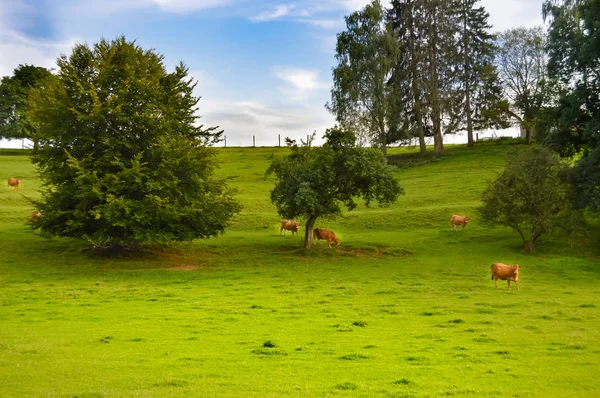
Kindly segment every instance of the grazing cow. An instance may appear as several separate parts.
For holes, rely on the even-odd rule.
[[[517,264],[511,266],[501,263],[495,263],[491,265],[492,276],[492,280],[494,280],[496,288],[498,287],[498,279],[507,280],[508,284],[508,289],[510,289],[510,281],[513,280],[516,282],[517,289],[519,290],[518,275],[519,270],[521,266]]]
[[[317,228],[316,227],[313,231],[313,239],[315,240],[319,239],[328,241],[327,242],[327,247],[330,247],[331,242],[335,242],[336,246],[340,244],[340,239],[336,237],[335,233],[333,231]]]
[[[34,211],[33,213],[32,211],[30,218],[30,222],[34,222],[38,220],[42,215],[42,213],[38,211]]]
[[[451,218],[451,228],[453,228],[455,232],[456,230],[456,225],[462,225],[462,227],[463,231],[465,227],[470,219],[469,217],[454,215],[452,215]]]
[[[282,220],[281,222],[280,231],[280,236],[281,234],[282,230],[285,236],[285,230],[291,230],[293,235],[295,231],[296,235],[298,235],[298,233],[299,223],[295,221],[291,220]]]
[[[8,178],[8,186],[10,187],[14,187],[16,191],[17,190],[18,190],[20,182],[21,182],[21,178]]]

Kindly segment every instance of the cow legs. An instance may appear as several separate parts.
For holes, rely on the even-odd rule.
[[[498,287],[498,278],[495,276],[494,275],[494,279],[496,290]]]
[[[515,281],[517,288],[517,290],[520,290],[519,287],[518,281]]]
[[[508,285],[508,290],[510,290],[510,279],[507,279]]]

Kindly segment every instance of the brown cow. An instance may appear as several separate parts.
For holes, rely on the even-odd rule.
[[[32,211],[30,218],[30,222],[36,222],[42,215],[42,213],[38,211],[34,211],[33,213]]]
[[[292,237],[295,231],[296,235],[298,235],[298,233],[299,223],[295,221],[291,220],[282,220],[281,222],[280,231],[280,236],[281,234],[282,230],[285,236],[285,230],[291,230],[292,232]]]
[[[336,237],[335,233],[333,231],[317,228],[316,227],[313,231],[313,239],[315,240],[319,239],[326,240],[327,242],[327,247],[330,247],[331,242],[335,242],[336,246],[340,244],[340,239]]]
[[[8,186],[10,187],[14,187],[16,191],[17,190],[18,190],[20,182],[21,182],[21,178],[8,178]]]
[[[470,219],[469,217],[454,215],[452,215],[451,218],[451,228],[453,228],[455,232],[456,230],[456,225],[462,225],[462,227],[463,231],[465,227]]]
[[[518,275],[519,270],[521,266],[517,264],[513,264],[512,266],[501,263],[495,263],[491,265],[492,277],[492,281],[494,279],[496,288],[498,287],[498,279],[507,280],[508,284],[508,289],[510,289],[510,281],[513,280],[516,282],[517,289],[519,290]]]

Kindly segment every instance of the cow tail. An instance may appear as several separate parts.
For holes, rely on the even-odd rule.
[[[494,276],[492,274],[491,279],[492,280],[494,280]]]

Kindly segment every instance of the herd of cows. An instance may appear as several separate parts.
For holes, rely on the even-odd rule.
[[[519,291],[518,276],[519,270],[521,266],[517,264],[512,265],[512,266],[501,263],[495,263],[491,265],[492,280],[494,280],[496,288],[498,287],[498,280],[507,280],[508,285],[508,289],[510,289],[510,280],[515,281],[517,289]],[[340,239],[336,237],[335,233],[332,231],[319,228],[314,228],[312,235],[313,240],[326,240],[327,244],[327,247],[331,247],[332,243],[335,243],[337,247],[340,243]],[[296,221],[290,220],[282,220],[280,226],[280,236],[283,232],[284,236],[286,231],[291,231],[292,237],[295,232],[297,236],[300,224]],[[451,228],[456,232],[456,226],[459,225],[464,229],[470,219],[469,217],[456,215],[452,215],[450,221]]]
[[[507,280],[508,284],[508,289],[510,289],[510,280],[515,281],[518,290],[519,290],[518,277],[518,273],[521,266],[517,264],[511,266],[500,263],[495,263],[491,265],[492,276],[492,280],[494,280],[496,288],[498,287],[498,279]],[[340,240],[333,231],[319,228],[315,228],[312,233],[313,240],[326,240],[327,247],[331,247],[334,242],[336,246],[340,245]],[[294,234],[298,235],[299,223],[292,220],[282,220],[280,226],[280,235],[290,230]],[[458,224],[464,229],[471,218],[457,215],[452,215],[450,221],[451,228],[455,231]],[[20,178],[8,178],[8,187],[11,187],[18,191],[21,180]],[[38,211],[33,211],[29,220],[33,222],[43,215]]]

